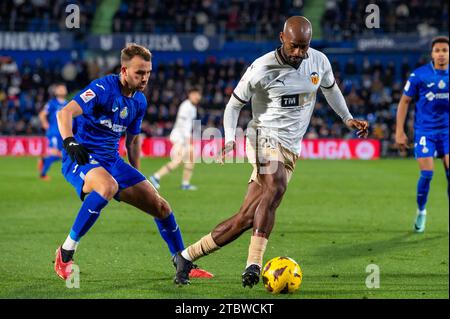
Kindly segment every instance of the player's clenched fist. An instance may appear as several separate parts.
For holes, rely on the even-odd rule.
[[[63,142],[64,148],[70,157],[72,161],[76,161],[79,165],[84,165],[89,163],[89,154],[87,149],[82,145],[77,142],[74,137],[67,137]]]
[[[351,119],[346,121],[347,128],[359,130],[357,132],[357,136],[359,137],[366,138],[368,135],[369,122],[362,120]]]
[[[222,164],[223,166],[225,159],[226,155],[231,151],[232,151],[235,149],[236,145],[234,141],[228,141],[222,149],[220,153],[216,158],[216,163]]]

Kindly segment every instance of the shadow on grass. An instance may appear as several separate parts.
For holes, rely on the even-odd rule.
[[[416,249],[418,244],[423,244],[427,243],[429,245],[438,240],[448,237],[448,233],[444,232],[434,233],[437,235],[423,234],[417,234],[412,232],[408,232],[401,235],[385,239],[358,243],[345,244],[343,245],[338,242],[329,246],[321,247],[314,251],[316,255],[323,256],[327,261],[334,260],[342,260],[368,256],[373,257],[380,253],[384,253],[396,250],[400,248],[403,249]],[[377,233],[373,236],[379,236],[383,233]]]

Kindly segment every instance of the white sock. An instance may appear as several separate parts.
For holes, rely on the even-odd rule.
[[[187,186],[191,184],[187,181],[183,181],[182,184],[183,186]]]
[[[181,254],[183,257],[184,258],[187,260],[192,261],[192,260],[187,251],[187,249],[184,249]]]
[[[66,239],[62,247],[64,250],[76,250],[77,246],[78,246],[79,242],[74,241],[69,235]]]
[[[159,174],[156,173],[152,175],[154,176],[154,177],[159,180],[160,178]]]
[[[419,210],[418,208],[417,213],[419,215],[425,216],[427,213],[426,209],[423,210]]]

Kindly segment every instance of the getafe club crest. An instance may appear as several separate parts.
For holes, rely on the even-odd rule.
[[[446,85],[444,81],[442,80],[440,80],[439,84],[438,82],[438,87],[441,89],[445,88]]]
[[[317,72],[313,72],[312,74],[311,72],[310,79],[311,77],[311,82],[315,85],[317,85],[319,82],[319,76]]]
[[[126,106],[125,106],[120,113],[120,118],[125,119],[128,115],[128,110]]]

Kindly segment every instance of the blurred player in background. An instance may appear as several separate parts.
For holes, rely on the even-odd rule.
[[[330,62],[324,54],[309,47],[312,35],[312,27],[308,19],[295,15],[287,20],[280,35],[281,47],[255,60],[245,73],[233,93],[226,107],[224,116],[225,144],[220,159],[223,163],[225,155],[235,148],[235,132],[240,111],[251,98],[253,118],[247,129],[246,152],[253,169],[248,186],[248,192],[238,213],[215,227],[211,232],[189,247],[176,255],[177,271],[175,282],[179,284],[189,284],[188,275],[194,261],[201,257],[209,254],[233,241],[248,229],[253,228],[245,270],[242,275],[242,285],[251,287],[259,282],[264,252],[275,221],[275,212],[282,199],[295,167],[295,163],[300,154],[301,141],[308,127],[315,103],[316,93],[320,87],[330,105],[349,129],[357,129],[359,137],[366,137],[368,132],[368,122],[353,119],[347,107],[344,97],[335,81]]]
[[[56,161],[61,160],[61,153],[63,146],[63,142],[59,131],[56,117],[56,113],[67,104],[66,97],[67,93],[67,89],[65,85],[61,83],[57,83],[50,88],[51,94],[55,96],[50,99],[38,115],[43,129],[46,130],[46,136],[48,140],[48,147],[46,156],[39,159],[38,167],[40,179],[47,180],[50,178],[47,174],[52,164]]]
[[[188,91],[188,99],[182,102],[179,108],[174,126],[170,136],[170,140],[173,145],[171,151],[171,161],[163,166],[149,178],[152,184],[158,189],[160,188],[160,179],[178,167],[183,161],[184,167],[181,188],[183,190],[197,190],[196,186],[190,184],[194,167],[194,161],[193,128],[193,122],[197,117],[197,107],[202,99],[201,91],[197,88],[193,88]]]
[[[140,164],[140,148],[139,135],[141,128],[141,123],[147,108],[146,98],[142,92],[147,85],[152,68],[150,51],[141,45],[130,44],[121,51],[121,73],[106,76],[93,81],[88,87],[78,93],[57,115],[58,124],[64,144],[62,172],[67,181],[72,185],[83,202],[71,230],[64,243],[56,250],[55,270],[59,277],[67,279],[71,272],[72,259],[80,240],[95,223],[104,207],[113,199],[127,203],[153,216],[163,239],[166,241],[172,256],[184,249],[183,239],[171,208],[167,201],[161,197],[145,176],[138,171]],[[120,157],[118,150],[119,139],[126,131],[126,146],[129,164]],[[196,269],[200,276],[211,274]]]
[[[431,62],[413,71],[405,85],[403,94],[400,100],[397,111],[396,136],[396,142],[402,152],[409,148],[407,135],[404,130],[405,120],[410,102],[415,98],[414,139],[414,145],[415,157],[419,165],[420,175],[417,186],[417,214],[414,225],[414,230],[419,233],[424,232],[426,224],[426,205],[434,168],[433,156],[442,158],[447,178],[449,178],[449,75],[448,71],[449,61],[449,39],[445,37],[437,37],[432,40],[431,51]],[[447,186],[447,194],[450,191]]]

